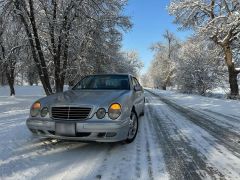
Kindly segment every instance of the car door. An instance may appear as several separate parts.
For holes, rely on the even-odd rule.
[[[135,77],[132,77],[133,87],[135,87],[137,88],[134,88],[135,104],[136,110],[138,114],[139,115],[142,111],[143,106],[144,102],[144,100],[143,89],[138,81]]]

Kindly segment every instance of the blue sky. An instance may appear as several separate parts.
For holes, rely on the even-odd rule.
[[[165,31],[167,29],[176,34],[179,39],[183,40],[191,33],[184,31],[186,32],[178,31],[177,29],[178,25],[172,23],[174,18],[169,15],[166,8],[169,3],[169,0],[129,0],[128,4],[124,10],[124,14],[131,17],[131,20],[133,24],[133,28],[128,32],[124,34],[123,39],[123,50],[134,50],[138,52],[142,61],[144,62],[144,66],[142,73],[146,72],[147,68],[148,68],[150,63],[153,58],[153,54],[150,49],[150,46],[154,43],[163,40],[162,35]]]

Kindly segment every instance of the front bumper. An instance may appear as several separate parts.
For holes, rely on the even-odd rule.
[[[39,117],[35,118],[28,118],[26,122],[28,128],[35,134],[44,137],[48,137],[58,139],[72,140],[81,141],[86,141],[109,142],[115,142],[125,140],[127,137],[129,129],[129,123],[130,119],[123,121],[114,122],[110,121],[98,120],[74,121],[75,124],[76,135],[72,136],[58,135],[54,132],[56,132],[56,122],[60,122],[58,121],[54,121],[50,118],[44,118]],[[69,121],[65,120],[67,121],[59,121],[62,123],[69,123]],[[73,123],[73,121],[70,122]]]

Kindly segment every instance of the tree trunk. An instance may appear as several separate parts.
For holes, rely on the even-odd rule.
[[[5,70],[5,65],[4,60],[3,63],[2,61],[0,65],[1,77],[1,86],[4,86],[5,84],[5,78],[6,80],[5,72],[6,68]],[[2,58],[5,59],[5,49],[3,45],[1,45],[2,54]]]
[[[61,35],[59,35],[58,42],[58,47],[55,40],[55,27],[57,12],[57,2],[56,0],[52,0],[53,10],[53,20],[49,22],[50,32],[50,37],[52,48],[53,54],[54,68],[54,72],[55,78],[54,76],[55,86],[55,91],[58,93],[63,91],[63,87],[62,89],[61,85],[60,75],[61,71],[61,52],[62,54],[61,50],[62,44],[61,39],[62,41]]]
[[[26,18],[23,14],[23,13],[18,14],[24,26],[31,48],[32,56],[38,70],[39,77],[41,81],[46,94],[47,95],[53,94],[52,93],[52,91],[50,83],[46,65],[45,61],[41,47],[40,41],[38,37],[38,34],[35,21],[34,10],[33,1],[31,0],[29,0],[29,6],[30,12],[27,13],[28,16]],[[14,3],[16,7],[16,9],[20,11],[20,12],[24,9],[25,12],[27,8],[27,7],[25,3],[23,4],[20,3],[20,1],[15,1]],[[20,5],[24,5],[23,6],[22,9]],[[29,21],[30,19],[30,24],[28,23]]]
[[[14,82],[15,81],[11,82],[13,81],[9,81],[12,83],[9,83],[10,91],[10,96],[15,96]]]
[[[14,73],[15,67],[11,67],[10,69],[10,73],[9,73],[7,68],[6,73],[6,75],[9,87],[10,87],[10,96],[14,96],[15,95],[14,82]]]
[[[162,88],[162,90],[166,90],[166,85],[163,85]]]
[[[4,86],[5,84],[5,80],[4,82],[5,76],[4,71],[2,67],[0,71],[1,71],[1,86]]]
[[[55,77],[55,83],[56,89],[56,93],[61,92],[63,92],[63,87],[60,80],[59,75],[58,73]]]
[[[43,79],[44,82],[42,82],[44,87],[45,93],[48,95],[52,94],[52,91],[51,86],[49,80],[48,72],[47,69],[46,64],[43,53],[41,46],[40,40],[39,39],[38,32],[36,24],[35,19],[34,5],[32,0],[29,0],[29,8],[30,10],[29,17],[32,29],[35,42],[35,46],[37,51],[40,62],[42,74],[44,76]]]
[[[62,29],[62,36],[59,36],[57,52],[57,56],[53,58],[55,58],[55,78],[56,92],[63,92],[67,66],[68,62],[68,57],[69,39],[69,33],[71,25],[72,24],[68,24],[68,19],[67,15],[68,14],[64,15],[64,19]],[[63,50],[63,55],[62,59],[61,58],[61,54]],[[63,61],[63,64],[61,68],[61,65],[61,60]],[[54,40],[54,36],[52,34],[52,36]],[[52,43],[54,45],[54,42],[53,40]],[[53,28],[52,28],[53,30],[55,29]],[[63,38],[63,42],[62,40]]]
[[[229,75],[229,79],[231,94],[231,96],[237,96],[239,95],[239,91],[237,77],[238,74],[236,73],[235,68],[234,66],[229,66],[228,69]]]
[[[60,85],[62,92],[64,88],[64,84],[66,75],[66,71],[68,63],[68,56],[69,40],[69,33],[70,27],[67,28],[67,33],[65,33],[65,40],[63,54],[63,63],[62,72],[60,78],[61,85]]]
[[[173,72],[173,68],[172,71],[171,69],[163,83],[162,89],[165,90],[166,90],[168,85],[169,87],[171,83],[171,77],[174,71]]]
[[[10,96],[14,96],[15,94],[14,84],[14,80],[15,76],[14,75],[16,62],[14,62],[10,61],[9,64],[5,62],[2,65],[2,70],[4,71],[1,71],[6,73],[6,77],[8,84],[10,88]],[[3,51],[2,55],[5,60],[5,50],[3,46],[2,47],[2,53]],[[2,79],[4,77],[3,75]]]
[[[239,91],[237,77],[238,73],[235,69],[235,65],[233,61],[232,52],[232,50],[229,44],[225,44],[223,47],[225,56],[225,60],[228,68],[229,77],[230,91],[231,91],[230,95],[233,96],[237,96],[239,95]]]
[[[23,86],[24,82],[24,74],[25,73],[21,72],[21,86]]]

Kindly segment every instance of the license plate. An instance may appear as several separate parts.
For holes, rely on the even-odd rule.
[[[76,134],[76,124],[74,123],[56,123],[55,126],[55,131],[56,135],[71,136],[75,136]]]

